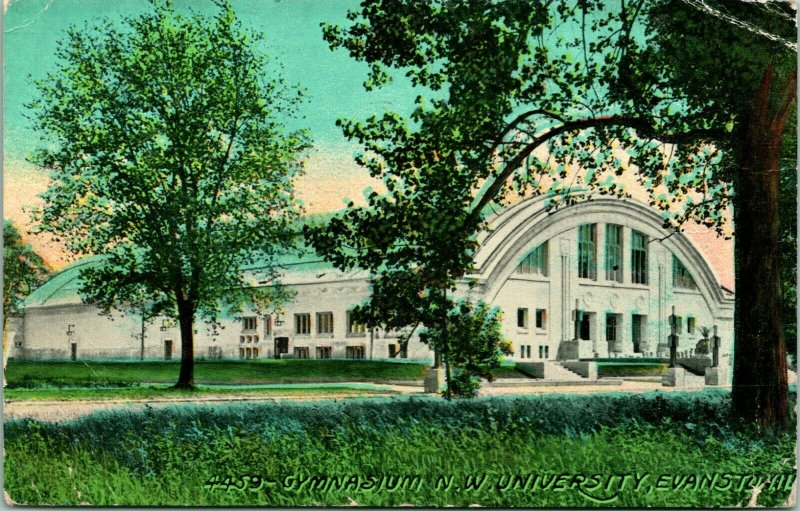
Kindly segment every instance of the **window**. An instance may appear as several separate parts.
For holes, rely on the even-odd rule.
[[[696,318],[692,317],[687,317],[687,333],[690,334],[694,334],[695,332],[696,322]]]
[[[633,353],[640,353],[642,342],[646,336],[646,316],[642,315],[632,314],[632,333]]]
[[[596,279],[596,224],[586,224],[579,226],[578,235],[578,274],[579,278]]]
[[[536,309],[536,328],[541,329],[546,329],[546,309]]]
[[[544,242],[527,255],[521,262],[517,269],[518,274],[548,276],[548,243]]]
[[[517,315],[517,324],[519,328],[528,328],[528,308],[518,308]]]
[[[256,334],[256,336],[253,336],[253,341],[254,343],[258,343],[259,342],[259,338]]]
[[[294,354],[296,358],[301,359],[308,359],[309,357],[309,348],[307,347],[295,347],[294,350]]]
[[[245,336],[240,336],[240,343],[244,344],[246,339]]]
[[[521,345],[520,348],[520,358],[524,358],[523,359],[527,358],[531,358],[531,346],[529,345]]]
[[[331,359],[332,349],[331,347],[316,347],[316,358],[319,359]]]
[[[678,288],[696,290],[697,286],[693,278],[686,267],[678,258],[673,255],[673,287]]]
[[[295,333],[301,335],[306,335],[310,334],[310,313],[301,313],[299,314],[295,314]]]
[[[605,249],[606,257],[606,263],[605,267],[606,273],[606,280],[619,282],[623,282],[622,263],[622,226],[613,224],[606,224],[606,231]]]
[[[365,350],[364,346],[346,346],[346,358],[351,359],[365,359]]]
[[[631,248],[631,265],[632,263],[631,274],[632,282],[636,284],[647,284],[647,250],[648,240],[646,235],[636,231],[632,231]]]
[[[265,337],[269,337],[272,333],[272,320],[271,316],[268,315],[264,317],[264,333]]]
[[[333,313],[331,312],[316,313],[317,325],[317,334],[333,334]]]
[[[594,325],[593,325],[595,313],[583,311],[577,311],[576,332],[576,338],[582,340],[592,340],[594,332]]]
[[[352,313],[348,311],[347,315],[348,329],[348,335],[353,336],[366,336],[366,325],[362,323],[355,321],[352,317]]]
[[[256,330],[257,326],[257,317],[242,317],[242,327],[243,331],[249,331]]]
[[[244,348],[240,348],[239,351],[240,359],[244,359],[245,357],[245,350]]]
[[[252,342],[252,336],[246,336],[246,342],[249,344],[253,343]]]
[[[544,357],[544,346],[540,345],[539,345],[538,349],[539,353],[539,359],[543,359]]]
[[[252,348],[253,358],[257,358],[259,353],[259,349],[257,348]]]
[[[616,314],[606,314],[606,340],[612,342],[618,340],[617,330],[619,325],[618,318]]]
[[[675,326],[674,333],[676,334],[680,334],[682,330],[682,317],[680,316],[674,316],[670,316],[671,325],[674,324]]]
[[[251,358],[252,354],[251,348],[246,348],[246,358],[249,359]]]

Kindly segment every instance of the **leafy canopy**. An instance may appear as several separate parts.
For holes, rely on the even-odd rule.
[[[371,193],[366,207],[352,207],[331,221],[327,228],[308,233],[316,247],[340,267],[362,266],[373,273],[375,314],[398,322],[430,307],[413,303],[433,288],[455,289],[455,278],[469,273],[487,206],[517,197],[548,193],[551,209],[592,196],[571,193],[579,189],[625,197],[633,191],[619,176],[628,175],[649,195],[649,203],[662,211],[665,227],[678,227],[693,218],[723,234],[732,192],[731,153],[746,97],[751,97],[766,64],[791,62],[795,54],[784,45],[700,12],[677,0],[570,0],[532,1],[444,0],[424,2],[409,0],[364,0],[359,10],[349,12],[349,26],[323,25],[324,35],[332,49],[344,49],[356,60],[370,64],[367,89],[386,84],[395,72],[407,75],[420,91],[414,112],[407,118],[393,111],[364,120],[341,120],[343,132],[366,149],[357,160],[385,184],[386,194]],[[757,25],[792,39],[794,25],[786,20],[789,6],[739,6],[738,0],[719,0],[727,8],[741,11]],[[721,41],[734,51],[709,51],[708,40]]]
[[[48,270],[42,258],[34,252],[30,244],[24,243],[18,230],[11,220],[5,219],[3,234],[3,290],[3,317],[5,322],[10,314],[16,313],[20,304],[29,293],[45,280]]]
[[[260,304],[279,298],[275,290],[256,286],[275,280],[276,255],[293,247],[292,225],[301,210],[293,191],[293,180],[303,169],[297,157],[310,145],[305,131],[285,133],[280,120],[293,116],[303,94],[287,86],[264,55],[257,51],[263,36],[243,30],[227,2],[218,1],[219,13],[213,17],[176,15],[169,1],[153,0],[151,11],[139,17],[124,19],[121,29],[108,20],[94,27],[72,28],[58,47],[59,68],[36,85],[37,97],[30,105],[33,121],[49,144],[34,154],[31,161],[51,170],[51,186],[42,194],[45,204],[36,214],[41,231],[53,233],[75,254],[102,254],[101,263],[82,273],[84,297],[107,307],[144,295],[165,310],[173,310],[176,298],[191,304],[191,308],[213,316],[223,296],[233,305],[244,300]],[[245,278],[244,268],[260,268]]]

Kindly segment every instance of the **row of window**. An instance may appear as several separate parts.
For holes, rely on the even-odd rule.
[[[365,359],[365,346],[347,346],[345,353],[347,359]],[[255,347],[240,347],[239,354],[241,359],[257,358],[259,355],[259,348]],[[315,348],[316,359],[330,359],[332,355],[332,347],[328,346],[321,346]],[[295,357],[299,359],[308,359],[310,351],[308,347],[295,347],[293,352]],[[390,354],[393,348],[397,346],[390,346]]]
[[[315,314],[316,322],[316,334],[333,334],[334,330],[334,317],[333,312],[319,312]],[[312,318],[311,313],[298,313],[294,315],[294,333],[300,335],[310,335],[312,328]],[[348,335],[361,336],[366,335],[367,330],[366,325],[355,321],[351,318],[351,314],[348,311],[347,316]],[[258,318],[254,316],[242,318],[242,328],[243,332],[257,331],[258,327]],[[268,336],[272,334],[272,321],[271,316],[263,316],[264,328],[264,333]],[[258,336],[241,336],[241,342],[258,342]]]
[[[531,345],[520,345],[520,351],[519,358],[526,359],[532,359]],[[549,359],[549,346],[545,345],[538,345],[538,359]]]
[[[605,224],[605,280],[623,283],[623,257],[624,251],[623,226],[615,224]],[[597,281],[597,234],[598,224],[585,224],[578,227],[578,277]],[[648,284],[648,253],[649,237],[643,233],[633,230],[631,234],[630,247],[630,279],[633,284]],[[544,242],[523,258],[516,270],[519,274],[547,277],[549,273],[549,255],[548,242]],[[696,284],[685,266],[673,255],[673,286],[685,289],[696,289]]]
[[[528,308],[517,308],[517,326],[520,328],[529,328],[529,317]],[[535,309],[535,325],[537,329],[546,329],[547,321],[547,313],[546,309]]]
[[[593,337],[593,330],[592,323],[596,315],[592,312],[582,311],[578,311],[576,325],[576,338],[583,340],[591,340]],[[605,340],[612,342],[617,341],[621,339],[621,331],[623,320],[623,314],[613,313],[605,313]],[[646,336],[647,315],[631,314],[631,336],[634,346],[634,351],[638,353],[638,347],[641,342]],[[686,333],[693,336],[697,331],[696,321],[695,317],[690,316],[686,318]],[[671,316],[670,321],[675,323],[675,333],[680,335],[683,331],[683,318],[679,316]]]

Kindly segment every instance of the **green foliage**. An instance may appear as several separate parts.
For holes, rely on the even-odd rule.
[[[483,300],[475,304],[465,300],[461,300],[447,312],[446,320],[428,327],[420,332],[420,341],[430,346],[433,351],[440,354],[444,362],[456,369],[456,373],[448,383],[449,394],[465,397],[475,397],[479,388],[479,377],[491,381],[493,377],[493,370],[499,367],[503,356],[512,354],[511,344],[502,333],[502,313],[498,307],[491,308]]]
[[[196,382],[210,384],[235,384],[394,381],[422,381],[427,367],[425,364],[355,360],[281,360],[266,359],[255,361],[196,361]],[[61,361],[39,362],[20,360],[10,360],[7,367],[6,376],[9,388],[74,387],[125,387],[149,383],[164,383],[173,381],[179,362],[131,362],[85,361],[79,364]]]
[[[575,491],[533,491],[520,488],[501,491],[494,485],[500,476],[546,473],[612,474],[642,472],[653,474],[722,473],[791,474],[794,457],[794,434],[758,436],[731,428],[729,397],[723,392],[636,395],[548,396],[480,399],[448,402],[432,398],[370,399],[343,402],[173,407],[136,412],[110,411],[59,424],[13,420],[5,426],[5,486],[12,499],[29,504],[162,505],[344,505],[353,501],[372,508],[405,504],[467,507],[470,503],[496,507],[581,507],[595,505]],[[752,491],[749,486],[743,489],[680,491],[622,491],[610,505],[628,507],[659,506],[730,507],[746,503]],[[357,488],[300,488],[297,479],[312,476],[419,476],[423,481],[419,486],[364,490]],[[211,491],[203,485],[216,475],[218,482],[246,475],[268,478],[278,483],[258,491]],[[435,490],[437,476],[454,476],[457,483],[486,473],[488,484],[477,491]],[[764,506],[784,503],[789,490],[762,492],[758,502]]]
[[[51,185],[42,195],[45,205],[34,214],[42,231],[52,233],[76,254],[102,254],[102,264],[81,271],[82,297],[107,309],[143,294],[159,311],[179,316],[183,325],[190,325],[196,312],[214,318],[222,300],[234,310],[244,303],[261,307],[286,298],[286,289],[262,283],[276,284],[276,255],[294,247],[293,222],[299,217],[299,204],[293,193],[293,179],[302,171],[298,156],[310,145],[305,132],[284,133],[277,118],[294,115],[301,94],[285,85],[265,57],[255,50],[261,36],[243,30],[228,2],[221,1],[215,17],[177,15],[167,0],[153,0],[151,10],[136,18],[125,18],[121,28],[109,22],[70,30],[58,48],[59,68],[35,85],[37,93],[30,106],[36,126],[48,145],[34,154],[31,162],[51,170]],[[190,327],[184,329],[184,351],[192,343]],[[259,267],[248,279],[244,267]]]
[[[420,92],[410,117],[390,112],[363,120],[341,120],[344,135],[365,147],[357,161],[385,183],[386,194],[370,194],[367,207],[352,208],[332,220],[325,231],[307,233],[318,250],[341,268],[358,265],[373,272],[376,309],[394,311],[383,316],[403,320],[419,316],[404,311],[430,308],[416,302],[433,290],[453,290],[453,279],[469,274],[485,207],[515,195],[547,194],[550,210],[598,195],[630,196],[618,177],[631,172],[649,195],[650,205],[661,210],[665,228],[679,230],[685,221],[695,220],[724,234],[732,200],[737,200],[737,276],[752,279],[763,260],[777,252],[768,230],[778,226],[772,184],[762,182],[776,170],[768,167],[796,92],[795,10],[784,2],[646,0],[610,2],[605,0],[505,1],[439,0],[420,2],[408,0],[367,0],[349,14],[346,26],[323,25],[324,37],[333,49],[345,49],[353,59],[370,65],[366,88],[382,86],[397,72],[409,76]],[[758,281],[764,296],[745,292],[737,298],[736,338],[749,340],[736,350],[737,356],[760,362],[775,342],[775,334],[759,328],[758,303],[779,303],[777,271]],[[758,404],[738,400],[741,410],[772,409],[781,422],[782,391],[757,395]],[[757,375],[774,374],[774,361],[761,364],[735,389],[749,389]],[[770,212],[768,229],[753,221],[760,207]],[[404,288],[391,287],[405,277]],[[785,385],[785,379],[762,385]],[[720,45],[710,50],[709,40]],[[768,319],[775,327],[780,318]]]
[[[35,288],[43,282],[48,272],[46,265],[40,256],[34,252],[30,245],[22,242],[22,238],[18,230],[10,220],[4,218],[3,243],[3,316],[4,326],[9,315],[16,314],[19,306],[26,296]]]

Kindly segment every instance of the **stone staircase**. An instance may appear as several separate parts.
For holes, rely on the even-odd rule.
[[[551,361],[533,362],[517,362],[517,367],[523,372],[534,378],[546,381],[560,382],[575,381],[587,381],[580,374],[566,367],[560,361],[550,360]]]

